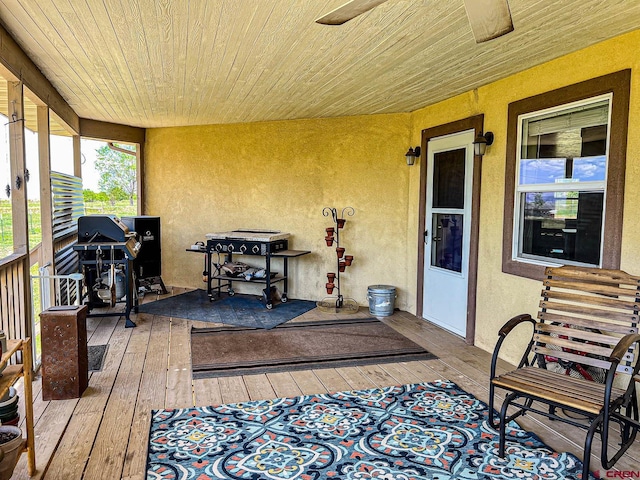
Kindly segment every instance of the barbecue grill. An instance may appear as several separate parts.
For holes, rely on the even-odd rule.
[[[208,295],[211,301],[220,297],[222,288],[226,286],[228,295],[234,295],[233,282],[254,283],[262,284],[266,287],[262,291],[262,302],[268,310],[274,306],[275,284],[282,282],[283,290],[281,301],[287,302],[288,278],[288,260],[310,253],[310,251],[294,250],[288,250],[289,233],[283,233],[279,231],[239,229],[231,231],[206,234],[206,248],[205,271]],[[234,255],[242,255],[261,256],[265,258],[265,273],[263,277],[246,277],[242,280],[222,274],[220,270],[220,262],[213,262],[213,254],[218,256],[225,254],[226,263],[232,263]],[[271,258],[282,258],[283,274],[279,275],[271,271]]]
[[[130,231],[115,215],[91,215],[79,217],[78,222],[78,242],[72,247],[79,255],[79,272],[83,274],[84,280],[84,293],[89,312],[98,307],[114,306],[118,303],[125,303],[125,327],[136,327],[135,323],[130,318],[130,311],[138,308],[137,297],[133,288],[135,284],[133,276],[133,261],[136,257],[140,248],[140,244],[136,239],[136,233]],[[89,316],[113,316],[121,313],[89,313]]]

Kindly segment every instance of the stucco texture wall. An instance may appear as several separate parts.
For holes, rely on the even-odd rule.
[[[502,249],[504,197],[513,193],[504,191],[508,104],[515,101],[620,70],[632,68],[632,76],[625,192],[625,209],[621,268],[633,274],[640,274],[640,251],[634,224],[634,213],[640,201],[640,165],[636,160],[640,154],[640,89],[637,72],[640,65],[640,31],[635,31],[541,65],[413,113],[412,119],[414,143],[418,141],[423,129],[481,113],[484,113],[484,130],[495,132],[495,142],[482,159],[482,170],[476,328],[475,345],[491,351],[497,339],[497,332],[504,322],[513,316],[522,313],[534,314],[537,310],[540,292],[540,282],[502,273]],[[411,200],[409,226],[417,226],[417,194],[410,194]],[[515,362],[519,345],[505,347],[505,358]],[[526,335],[523,329],[519,336],[521,345]],[[409,181],[412,186],[418,181],[413,178]],[[411,176],[418,175],[412,169]]]
[[[323,216],[323,207],[353,207],[355,212],[341,233],[341,243],[355,260],[341,277],[343,295],[366,305],[367,285],[383,283],[397,286],[400,294],[398,306],[405,309],[408,258],[406,232],[409,170],[404,159],[410,136],[410,114],[398,114],[344,118],[152,129],[147,131],[145,167],[146,203],[144,213],[161,216],[163,276],[165,283],[176,286],[206,288],[202,281],[203,255],[184,251],[194,242],[206,240],[204,234],[241,228],[270,229],[291,233],[290,249],[311,250],[311,254],[289,261],[290,277],[289,298],[319,300],[325,297],[326,272],[336,272],[336,249],[327,247],[324,239],[326,227],[332,226],[332,219]],[[256,266],[264,264],[261,257],[242,256],[236,259]],[[239,285],[238,291],[259,293],[259,285]],[[272,268],[281,271],[280,260],[274,259]]]

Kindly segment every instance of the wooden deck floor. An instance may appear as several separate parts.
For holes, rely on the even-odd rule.
[[[453,381],[483,401],[488,402],[488,376],[490,355],[435,326],[404,312],[398,312],[384,319],[386,323],[437,355],[438,359],[426,361],[233,377],[192,380],[190,362],[190,327],[212,324],[141,314],[135,319],[137,328],[124,329],[124,319],[116,317],[87,319],[89,345],[109,344],[103,370],[91,374],[88,389],[80,399],[59,401],[42,401],[39,378],[34,383],[37,474],[34,478],[50,480],[144,479],[145,475],[146,452],[151,409],[197,406],[355,389],[446,379]],[[528,416],[519,422],[556,450],[573,452],[581,458],[583,433],[578,429]],[[639,470],[640,446],[625,456],[616,466],[618,470]],[[26,455],[22,455],[13,478],[27,479]],[[332,317],[312,309],[304,319]],[[595,456],[592,460],[592,470],[601,468]]]

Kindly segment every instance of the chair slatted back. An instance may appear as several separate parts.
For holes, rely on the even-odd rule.
[[[538,315],[539,322],[535,332],[533,350],[536,354],[606,369],[610,367],[609,356],[621,337],[630,333],[637,333],[640,308],[640,277],[633,276],[621,271],[582,267],[565,266],[545,269],[547,277],[543,282],[544,287]],[[636,353],[630,349],[624,357],[618,368],[618,372],[631,373]]]

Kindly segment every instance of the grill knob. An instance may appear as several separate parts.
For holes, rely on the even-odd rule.
[[[252,248],[252,253],[256,254],[259,253],[259,246],[255,245]]]
[[[215,247],[216,252],[221,252],[222,250],[222,245],[219,243],[217,243]]]
[[[247,250],[247,246],[244,244],[242,244],[240,248],[240,252],[243,253]]]
[[[233,244],[229,244],[228,247],[227,246],[229,252],[232,252],[234,250],[234,246]]]

